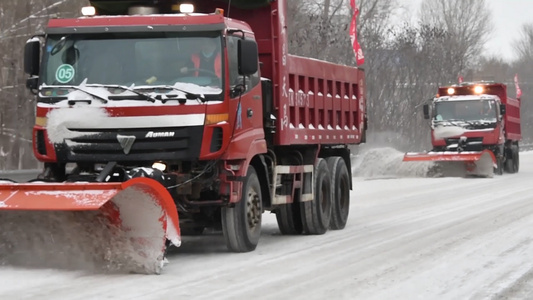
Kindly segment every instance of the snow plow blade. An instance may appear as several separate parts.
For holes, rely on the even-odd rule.
[[[428,161],[435,162],[438,169],[437,173],[442,176],[474,176],[493,177],[494,169],[497,165],[496,158],[491,150],[484,150],[482,151],[447,152],[434,152],[412,153],[406,153],[404,156],[403,161],[408,162],[417,162]]]
[[[167,242],[180,246],[180,238],[178,214],[173,199],[166,189],[155,180],[141,177],[132,179],[121,183],[94,183],[90,182],[70,183],[10,183],[0,184],[0,265],[10,265],[31,267],[77,269],[110,272],[160,273],[165,261],[164,256]]]

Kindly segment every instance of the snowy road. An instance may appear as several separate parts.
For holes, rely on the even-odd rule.
[[[520,174],[499,176],[489,179],[442,178],[365,179],[354,178],[355,190],[352,194],[351,212],[347,227],[341,231],[330,231],[322,236],[280,236],[274,215],[265,215],[262,238],[256,252],[241,254],[226,253],[221,236],[184,237],[183,245],[171,254],[169,264],[162,275],[95,275],[86,273],[48,270],[28,270],[0,267],[0,299],[271,299],[525,299],[533,296],[533,152],[522,153]]]

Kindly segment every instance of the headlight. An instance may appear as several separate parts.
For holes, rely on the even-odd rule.
[[[154,164],[153,162],[152,168],[155,169],[159,170],[163,172],[167,169],[167,165],[165,163],[161,162],[155,162]]]

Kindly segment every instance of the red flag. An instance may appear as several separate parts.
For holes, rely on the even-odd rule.
[[[357,36],[356,19],[359,13],[359,11],[356,5],[355,0],[350,0],[350,4],[353,11],[353,15],[350,28],[350,36],[352,44],[353,49],[355,54],[356,60],[357,65],[360,65],[364,64],[364,57],[363,52],[358,41],[357,40]]]
[[[519,100],[521,98],[522,92],[519,86],[518,81],[518,76],[516,73],[514,79],[516,91],[516,96]]]

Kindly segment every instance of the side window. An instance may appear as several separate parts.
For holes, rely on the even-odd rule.
[[[239,38],[233,36],[229,36],[228,38],[227,47],[228,58],[229,66],[228,65],[229,71],[229,82],[231,87],[235,86],[236,85],[240,82],[240,77],[238,73],[238,46],[237,48]]]
[[[241,37],[233,36],[229,36],[228,39],[227,46],[229,66],[230,87],[233,87],[243,82],[243,76],[239,75],[238,68],[238,41]],[[245,78],[246,93],[254,87],[260,83],[260,79],[259,70],[254,74]]]

